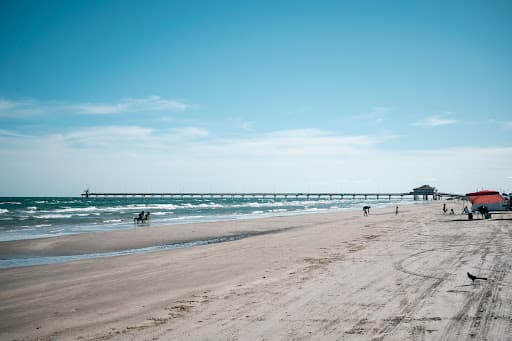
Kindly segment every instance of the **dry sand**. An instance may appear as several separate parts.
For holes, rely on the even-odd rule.
[[[114,250],[229,234],[264,232],[241,240],[197,247],[50,265],[0,270],[0,340],[287,340],[310,339],[335,340],[451,340],[468,339],[509,340],[512,333],[512,214],[494,215],[492,220],[467,221],[464,216],[441,215],[442,202],[424,205],[402,206],[397,217],[392,208],[373,210],[368,218],[360,212],[343,212],[206,224],[152,228],[0,244],[0,254],[22,254],[53,255]],[[466,271],[490,278],[473,284],[466,276]],[[447,207],[460,213],[463,203],[447,201]]]

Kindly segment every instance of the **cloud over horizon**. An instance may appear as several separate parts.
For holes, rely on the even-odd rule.
[[[4,186],[1,195],[17,195],[20,190],[32,195],[73,194],[70,190],[81,191],[86,185],[99,190],[142,191],[146,190],[235,191],[406,191],[427,181],[444,191],[462,192],[484,186],[498,189],[505,180],[508,184],[512,162],[512,148],[447,148],[423,150],[386,150],[381,147],[387,140],[387,136],[343,135],[319,129],[282,130],[233,138],[228,138],[212,134],[206,129],[192,126],[168,129],[158,129],[135,126],[108,126],[84,128],[63,133],[32,137],[15,136],[9,132],[1,138],[5,141],[0,148],[0,157],[11,161],[3,167]],[[464,176],[454,170],[462,166],[466,164]],[[11,186],[15,178],[19,186]],[[486,179],[481,179],[481,173],[487,174]],[[68,192],[59,193],[64,187]]]

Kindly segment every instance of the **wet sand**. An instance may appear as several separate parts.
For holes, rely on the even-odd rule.
[[[325,340],[402,340],[460,340],[472,339],[507,340],[512,334],[512,214],[495,214],[491,220],[468,221],[463,215],[442,215],[442,201],[431,204],[400,207],[400,213],[395,215],[394,207],[372,210],[369,217],[363,217],[362,212],[342,212],[228,222],[139,229],[0,244],[0,254],[62,255],[79,252],[94,252],[132,248],[224,235],[257,232],[254,236],[230,242],[180,249],[59,264],[0,270],[0,340],[256,340],[320,339]],[[473,283],[466,276],[467,271],[490,279]],[[447,207],[460,213],[463,203],[447,201]]]

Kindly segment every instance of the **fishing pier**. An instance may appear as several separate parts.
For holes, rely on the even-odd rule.
[[[395,199],[433,200],[439,200],[445,198],[463,198],[464,196],[456,194],[443,193],[422,188],[418,188],[410,192],[392,193],[341,193],[319,192],[306,193],[302,192],[293,193],[291,192],[249,192],[245,193],[239,192],[207,192],[203,193],[197,192],[184,192],[180,193],[174,192],[159,192],[143,193],[139,192],[129,193],[104,192],[106,193],[91,192],[87,190],[81,194],[82,198],[115,197],[150,197],[173,198],[286,198],[293,198],[297,199],[302,198],[308,199],[313,198],[322,199],[320,198],[339,199],[386,199],[390,200]]]

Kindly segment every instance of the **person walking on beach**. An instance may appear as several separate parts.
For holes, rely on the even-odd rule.
[[[363,208],[364,216],[368,216],[369,212],[370,206],[364,206]]]
[[[443,211],[445,215],[447,211],[446,204],[445,202],[443,205]]]
[[[398,210],[399,210],[398,206],[396,206],[395,213],[395,215],[398,215]]]

